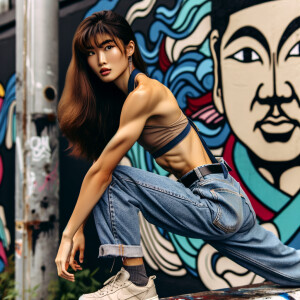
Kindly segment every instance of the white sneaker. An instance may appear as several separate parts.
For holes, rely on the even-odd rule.
[[[96,292],[82,295],[78,300],[95,300],[99,299],[104,300],[157,300],[159,299],[156,290],[154,282],[155,276],[150,276],[147,286],[137,286],[130,281],[129,282],[130,274],[122,267],[120,271],[114,276],[109,279],[104,283],[104,287]]]

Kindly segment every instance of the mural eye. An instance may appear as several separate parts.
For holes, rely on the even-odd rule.
[[[295,58],[295,56],[298,57],[300,56],[300,42],[299,42],[294,46],[293,47],[290,51],[287,56],[287,58],[290,57],[294,56]]]
[[[261,59],[259,55],[253,50],[250,48],[245,48],[237,52],[231,56],[229,57],[231,58],[241,62],[248,63],[254,62],[257,61],[261,61]]]

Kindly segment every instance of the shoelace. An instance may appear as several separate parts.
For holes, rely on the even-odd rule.
[[[121,273],[121,271],[118,272],[118,273],[110,278],[104,282],[104,287],[96,292],[100,295],[104,295],[113,290],[114,287],[119,287],[117,279],[118,279]]]

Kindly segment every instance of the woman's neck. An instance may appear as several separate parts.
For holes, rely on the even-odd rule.
[[[124,92],[125,95],[129,94],[128,93],[128,83],[130,75],[129,68],[127,68],[114,82],[114,83],[120,90]],[[136,69],[134,68],[134,66],[132,70]]]

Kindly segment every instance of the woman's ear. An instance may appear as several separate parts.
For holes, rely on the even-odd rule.
[[[221,78],[219,78],[220,73],[219,72],[219,63],[218,58],[215,47],[217,42],[219,41],[219,34],[218,30],[213,30],[210,35],[210,48],[213,60],[214,68],[214,76],[213,97],[213,101],[215,105],[215,106],[220,114],[224,114],[224,110],[223,103],[222,99]]]
[[[131,40],[126,46],[126,54],[128,57],[133,55],[135,50],[135,45],[134,41]]]

